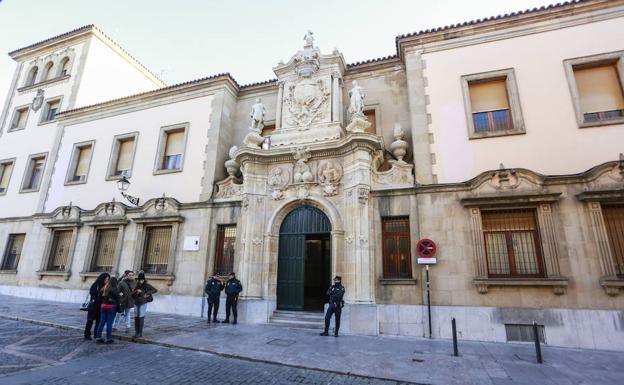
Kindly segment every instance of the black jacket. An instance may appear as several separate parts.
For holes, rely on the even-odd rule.
[[[120,295],[121,295],[120,301],[120,305],[123,309],[130,308],[134,308],[134,299],[132,295],[136,285],[136,280],[123,279],[119,284]]]
[[[92,305],[89,306],[88,313],[88,319],[95,319],[99,318],[101,304],[100,299],[99,293],[101,288],[100,283],[96,280],[91,286],[89,292]]]
[[[100,304],[103,305],[105,304],[110,305],[118,306],[119,304],[120,297],[118,288],[114,287],[109,289],[107,294],[104,294],[102,290],[99,293]]]
[[[224,285],[220,280],[214,279],[210,279],[206,284],[204,291],[209,297],[217,297],[221,294],[219,293],[224,289]]]
[[[328,289],[326,294],[329,296],[329,303],[332,304],[342,306],[343,302],[343,297],[345,293],[345,287],[340,284],[338,285],[334,284]]]
[[[132,293],[132,298],[133,296],[135,306],[140,306],[148,302],[146,298],[147,296],[157,293],[157,289],[156,289],[147,282],[143,282],[143,285],[136,285]],[[141,290],[141,293],[138,293],[138,290]]]
[[[243,287],[241,283],[238,279],[234,278],[228,280],[225,286],[225,292],[228,297],[233,296],[237,296],[243,289]]]

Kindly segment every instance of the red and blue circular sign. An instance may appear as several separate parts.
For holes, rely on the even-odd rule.
[[[419,256],[423,258],[432,258],[435,256],[436,252],[436,246],[435,242],[429,239],[422,239],[417,242],[416,250]]]

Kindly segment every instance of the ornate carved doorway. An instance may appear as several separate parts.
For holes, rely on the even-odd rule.
[[[329,286],[331,277],[331,244],[330,239],[331,225],[329,220],[323,212],[315,207],[303,205],[290,212],[281,224],[279,242],[277,282],[277,307],[281,310],[322,310],[325,297],[325,292]]]

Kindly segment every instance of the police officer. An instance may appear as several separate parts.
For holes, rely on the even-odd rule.
[[[237,324],[237,303],[239,294],[243,289],[241,282],[237,278],[236,280],[235,272],[231,272],[230,277],[225,286],[226,300],[226,318],[224,323],[229,323],[230,311],[233,313],[233,324]]]
[[[328,289],[326,294],[329,296],[329,302],[327,311],[325,317],[325,327],[324,332],[319,335],[324,336],[328,336],[329,327],[332,315],[335,314],[335,331],[334,336],[338,338],[338,332],[340,327],[340,323],[341,311],[344,304],[343,297],[345,293],[345,288],[341,285],[341,276],[336,276],[334,279],[334,284]]]
[[[224,289],[224,285],[219,279],[217,275],[215,275],[207,282],[204,290],[207,296],[208,305],[207,322],[210,323],[211,313],[214,307],[213,320],[214,323],[220,323],[217,319],[217,315],[219,307],[220,299],[220,292]]]

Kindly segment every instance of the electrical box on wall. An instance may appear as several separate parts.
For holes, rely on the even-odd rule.
[[[186,251],[198,251],[199,249],[199,245],[200,237],[198,236],[185,236],[184,239],[183,250]]]

